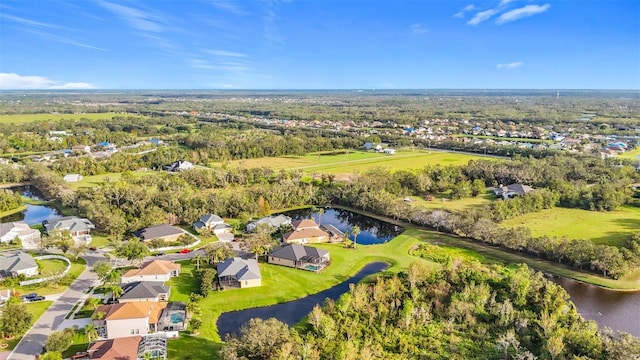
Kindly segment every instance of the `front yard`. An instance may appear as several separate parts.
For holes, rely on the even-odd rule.
[[[25,305],[27,309],[33,316],[32,320],[30,325],[32,326],[39,318],[53,303],[53,301],[38,301],[40,302],[26,303]],[[4,339],[0,340],[0,344],[7,343],[8,347],[0,350],[5,351],[9,351],[13,350],[18,343],[22,337],[15,337],[14,339],[8,340]]]

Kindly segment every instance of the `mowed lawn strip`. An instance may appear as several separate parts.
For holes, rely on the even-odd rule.
[[[423,261],[434,269],[438,265],[408,254],[410,248],[419,242],[415,229],[409,229],[389,243],[376,245],[362,245],[355,249],[345,249],[342,244],[319,244],[313,245],[330,251],[332,264],[318,274],[308,271],[269,264],[261,262],[262,287],[243,289],[227,289],[212,293],[201,302],[203,324],[198,337],[213,343],[220,343],[221,340],[217,332],[216,321],[221,313],[231,311],[271,305],[304,297],[322,291],[347,280],[367,264],[376,261],[384,261],[390,263],[390,268],[385,272],[398,272],[406,269],[412,261]],[[198,292],[199,282],[191,276],[196,264],[189,262],[183,262],[180,276],[171,280],[171,301],[187,301],[190,292]],[[184,351],[188,347],[189,337],[184,336],[169,342],[169,359],[186,359],[195,355]]]
[[[514,227],[521,226],[529,228],[533,236],[565,237],[569,239],[583,239],[590,240],[597,244],[604,244],[618,246],[622,246],[632,233],[637,232],[640,227],[640,208],[633,206],[623,206],[614,211],[591,211],[579,209],[560,208],[558,207],[524,215],[501,222],[501,227]]]

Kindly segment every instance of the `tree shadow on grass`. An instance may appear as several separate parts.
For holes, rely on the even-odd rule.
[[[219,352],[223,345],[223,343],[219,343],[199,337],[192,336],[185,332],[186,333],[181,333],[179,339],[168,339],[168,354],[167,359],[178,360],[188,360],[211,359],[219,359]]]

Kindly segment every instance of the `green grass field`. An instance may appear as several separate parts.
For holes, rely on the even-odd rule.
[[[44,283],[40,284],[36,284],[24,286],[18,286],[14,287],[15,291],[21,294],[25,294],[35,292],[39,295],[48,295],[62,293],[66,291],[68,287],[68,285],[61,284],[55,285]],[[66,277],[72,281],[76,279],[84,270],[86,266],[84,259],[80,258],[76,261],[72,261],[71,267]]]
[[[488,193],[480,196],[453,200],[449,200],[447,194],[435,194],[436,199],[432,201],[426,201],[425,199],[414,196],[410,197],[416,201],[411,204],[433,210],[442,209],[454,212],[463,211],[470,208],[479,207],[489,204],[496,199],[495,195],[492,193]]]
[[[620,155],[618,155],[618,157],[628,159],[634,160],[638,160],[638,156],[640,156],[640,147],[637,147]]]
[[[57,259],[46,259],[44,260],[36,260],[36,262],[39,266],[41,274],[54,274],[61,273],[67,267],[67,263],[61,260]]]
[[[229,162],[225,165],[232,167],[260,167],[265,166],[276,169],[302,170],[309,173],[352,173],[364,171],[373,166],[382,166],[392,170],[411,169],[422,168],[428,165],[442,164],[447,165],[464,165],[470,160],[487,159],[493,158],[466,154],[436,151],[410,150],[402,150],[393,155],[389,155],[372,152],[356,151],[346,154],[312,154],[301,156],[270,157],[253,159],[237,160]],[[223,163],[215,163],[214,166],[223,166]]]
[[[615,211],[606,211],[602,212],[563,208],[555,208],[527,214],[502,222],[500,226],[507,227],[523,226],[529,228],[534,236],[566,237],[570,239],[584,239],[591,240],[597,244],[605,244],[619,246],[633,233],[640,231],[640,208],[632,206],[624,206]]]
[[[132,115],[121,113],[88,113],[86,114],[0,114],[0,123],[12,123],[17,124],[41,121],[50,121],[71,120],[90,119],[88,120],[109,119],[115,116],[130,116]]]

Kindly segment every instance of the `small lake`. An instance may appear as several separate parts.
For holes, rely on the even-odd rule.
[[[640,338],[640,292],[626,292],[609,290],[596,286],[587,284],[570,279],[564,278],[555,278],[553,281],[564,288],[571,296],[570,300],[575,303],[579,313],[586,319],[593,320],[602,328],[606,326],[616,330],[627,332]]]
[[[294,220],[313,217],[316,222],[321,225],[331,224],[343,232],[350,230],[356,225],[360,228],[361,232],[357,237],[357,244],[362,245],[367,245],[385,243],[405,231],[402,227],[386,222],[364,215],[341,209],[327,208],[322,215],[309,209],[303,209],[286,212],[284,214],[291,217]],[[353,235],[348,236],[353,241]]]
[[[23,221],[29,225],[41,224],[45,220],[50,220],[61,216],[60,215],[57,209],[46,205],[35,205],[27,204],[27,208],[20,212],[0,218],[1,223],[16,221]],[[41,194],[39,194],[36,190],[29,186],[24,187],[19,187],[11,189],[20,193],[24,196],[36,200],[42,200]]]
[[[253,318],[259,318],[264,319],[275,318],[285,323],[290,326],[294,326],[310,313],[316,304],[321,304],[328,298],[335,300],[349,290],[349,285],[353,283],[357,283],[365,277],[379,272],[387,268],[389,264],[382,262],[375,262],[367,265],[355,275],[347,280],[331,288],[316,294],[310,295],[301,299],[275,305],[225,313],[221,314],[217,322],[218,331],[223,340],[227,334],[238,334],[241,326]],[[251,289],[235,290],[233,291],[251,291]]]

